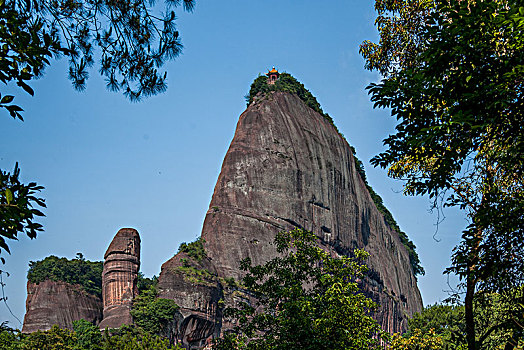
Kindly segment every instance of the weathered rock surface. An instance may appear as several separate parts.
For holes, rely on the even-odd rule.
[[[276,256],[275,247],[270,244],[278,231],[301,227],[316,233],[326,245],[332,247],[341,254],[348,254],[355,248],[363,248],[371,254],[368,264],[372,271],[363,283],[363,289],[381,305],[375,317],[386,331],[395,332],[406,330],[408,316],[422,309],[422,301],[410,266],[408,253],[400,241],[397,233],[388,226],[374,204],[361,177],[356,171],[354,159],[349,145],[328,121],[304,104],[297,96],[282,92],[276,92],[253,102],[240,117],[234,138],[226,155],[204,223],[202,234],[211,269],[221,278],[240,278],[239,261],[249,256],[254,264],[261,264]],[[159,280],[160,296],[171,298],[185,309],[186,319],[205,320],[192,326],[193,332],[187,336],[204,343],[204,338],[220,332],[221,322],[214,300],[221,286],[209,286],[204,289],[187,284],[182,275],[172,268],[181,257],[176,256],[163,265]],[[211,319],[216,327],[207,331]]]
[[[111,328],[117,328],[123,325],[129,325],[133,323],[132,317],[130,313],[133,298],[138,294],[137,285],[138,273],[140,265],[140,238],[138,233],[135,229],[129,228],[122,228],[118,232],[110,244],[104,256],[104,264],[102,280],[103,310],[103,320],[99,325],[100,329]]]
[[[27,282],[27,288],[26,311],[23,324],[22,332],[29,333],[39,330],[45,331],[50,329],[55,324],[62,328],[72,329],[72,321],[83,319],[96,324],[102,319],[102,300],[96,296],[89,294],[83,290],[81,286],[58,281],[46,280],[38,284]]]
[[[216,271],[208,258],[204,258],[200,261],[193,260],[185,253],[179,253],[162,265],[162,272],[159,281],[160,297],[175,300],[180,309],[179,318],[175,324],[169,336],[180,341],[190,348],[199,348],[208,344],[209,340],[220,335],[222,319],[222,312],[219,302],[223,297],[223,287],[216,278]]]

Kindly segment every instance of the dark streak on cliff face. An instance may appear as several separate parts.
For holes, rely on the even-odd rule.
[[[111,328],[117,328],[123,325],[129,325],[134,322],[130,313],[133,299],[138,295],[137,284],[138,273],[140,265],[140,237],[137,231],[131,228],[122,228],[117,233],[110,244],[104,256],[104,262],[102,284],[102,290],[104,306],[103,313],[104,317],[102,321],[99,325],[100,329]]]
[[[28,282],[27,287],[28,296],[26,302],[26,312],[23,325],[22,332],[27,333],[31,333],[40,330],[44,331],[50,329],[55,324],[62,328],[72,329],[72,321],[83,319],[96,324],[102,319],[102,313],[103,307],[102,302],[99,298],[84,291],[80,285],[72,285],[68,283],[57,281],[46,280],[37,284]]]
[[[371,254],[368,264],[372,271],[361,287],[382,306],[375,316],[386,331],[395,332],[406,329],[408,316],[422,309],[422,301],[410,265],[408,253],[400,241],[397,233],[390,229],[375,206],[365,185],[357,171],[350,147],[329,122],[302,102],[297,96],[282,92],[275,92],[253,102],[240,117],[235,135],[224,161],[205,220],[202,234],[207,254],[217,276],[240,278],[239,261],[249,256],[254,264],[262,264],[277,254],[271,242],[278,231],[301,227],[316,233],[328,248],[333,247],[340,253],[349,253],[356,247],[364,249]],[[187,315],[191,315],[191,306],[184,288],[176,288],[178,277],[169,270],[167,262],[162,269],[159,284],[162,296],[176,300],[183,299]],[[217,327],[221,325],[215,310],[205,317],[214,320]],[[206,298],[207,291],[198,294],[198,298]],[[207,334],[217,334],[215,330]]]

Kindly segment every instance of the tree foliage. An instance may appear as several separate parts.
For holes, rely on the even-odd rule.
[[[76,336],[76,345],[78,350],[101,350],[102,335],[99,328],[93,324],[83,319],[73,321],[73,330]]]
[[[139,295],[142,291],[148,290],[152,287],[156,286],[158,282],[158,277],[154,275],[152,278],[145,277],[143,273],[139,271],[137,281],[137,287]]]
[[[369,315],[370,311],[375,309],[376,305],[359,291],[357,281],[367,269],[363,262],[369,256],[366,252],[355,250],[355,258],[340,256],[334,257],[316,244],[318,239],[313,233],[298,229],[288,232],[280,232],[275,239],[275,244],[281,256],[273,259],[261,266],[252,266],[249,258],[242,261],[241,267],[246,273],[242,285],[251,293],[252,301],[245,300],[236,308],[227,308],[225,312],[226,316],[236,320],[238,327],[215,344],[215,349],[366,349],[379,348],[380,327]]]
[[[178,253],[183,252],[183,253],[187,253],[188,256],[197,262],[200,262],[207,256],[204,248],[203,244],[205,241],[200,237],[198,237],[194,242],[186,243],[184,242],[180,244],[178,251]]]
[[[441,337],[435,334],[434,330],[432,329],[425,333],[418,329],[408,336],[404,337],[397,333],[393,335],[391,342],[388,348],[390,350],[444,350],[443,342]]]
[[[156,286],[152,285],[148,289],[142,290],[138,296],[134,298],[131,313],[135,325],[144,331],[153,334],[164,334],[164,332],[168,326],[173,320],[179,308],[173,300],[169,299],[158,298],[158,292]]]
[[[33,182],[25,184],[20,181],[20,170],[17,163],[12,174],[11,173],[0,170],[0,254],[4,249],[8,254],[10,251],[6,239],[16,240],[19,233],[25,232],[31,238],[35,238],[38,232],[43,231],[42,225],[33,221],[38,217],[45,216],[37,207],[45,207],[45,200],[36,195],[44,188]],[[4,263],[4,258],[0,256],[0,260]]]
[[[475,306],[475,324],[477,349],[510,349],[519,347],[524,348],[524,288],[520,287],[500,294],[496,293],[477,293],[474,300]],[[450,349],[467,349],[465,317],[464,305],[436,304],[427,307],[421,312],[414,315],[412,319],[408,320],[409,329],[405,337],[408,338],[418,332],[422,334],[428,334],[431,330],[442,339],[443,346]]]
[[[28,82],[42,75],[45,68],[53,57],[67,56],[69,63],[69,77],[77,90],[84,90],[89,74],[88,69],[95,64],[95,57],[99,55],[99,72],[105,77],[108,89],[115,91],[120,90],[132,101],[164,91],[166,87],[166,74],[159,71],[165,61],[174,59],[180,54],[182,47],[175,25],[175,14],[174,9],[182,4],[185,10],[193,11],[195,0],[166,0],[163,9],[156,8],[156,1],[135,0],[131,1],[55,0],[1,0],[0,5],[0,41],[2,45],[0,52],[0,81],[6,84],[14,82],[32,96],[34,93]],[[14,96],[5,94],[0,101],[0,107],[6,108],[13,117],[22,119],[20,113],[23,109],[12,103]]]
[[[454,250],[451,267],[447,271],[459,275],[465,289],[465,315],[469,350],[475,348],[473,301],[476,289],[502,291],[524,283],[524,277],[524,215],[524,155],[523,116],[524,8],[515,0],[481,1],[438,0],[433,2],[408,0],[397,2],[377,2],[379,10],[378,24],[381,42],[370,49],[363,44],[361,51],[368,60],[367,67],[381,71],[385,77],[380,83],[370,85],[369,90],[376,107],[390,108],[392,114],[399,121],[395,133],[384,140],[387,150],[372,159],[372,165],[388,168],[390,176],[406,180],[405,193],[412,195],[429,195],[436,205],[456,206],[464,210],[470,220],[469,226],[463,231],[461,244]],[[383,21],[383,14],[392,15],[391,21]],[[403,25],[407,23],[419,23],[412,27]]]
[[[327,113],[324,113],[318,101],[304,85],[291,75],[288,73],[282,72],[274,84],[267,84],[267,77],[261,75],[254,80],[250,88],[249,94],[246,97],[246,101],[248,105],[252,103],[255,97],[260,93],[265,94],[271,91],[279,91],[288,92],[297,95],[309,107],[320,114],[330,123],[336,128],[332,119]]]
[[[82,254],[78,253],[76,258],[70,260],[66,258],[59,258],[55,256],[49,256],[40,261],[30,261],[27,277],[29,282],[37,284],[46,280],[60,281],[72,284],[79,284],[88,293],[96,296],[102,299],[102,278],[103,262],[94,262],[84,259]]]
[[[434,10],[435,6],[435,0],[402,0],[398,1],[382,0],[375,0],[375,9],[377,13],[377,17],[375,21],[379,36],[379,42],[375,43],[369,40],[365,40],[360,47],[360,52],[366,60],[365,68],[371,70],[377,70],[382,76],[386,77],[394,75],[403,69],[407,69],[415,66],[418,53],[424,50],[425,42],[422,36],[427,19]]]
[[[124,350],[183,350],[179,345],[170,345],[168,340],[157,335],[145,332],[142,330],[127,326],[112,330],[110,334],[108,331],[101,333],[98,327],[84,320],[73,321],[73,331],[65,329],[61,329],[56,325],[47,331],[39,331],[28,334],[23,334],[16,330],[11,329],[4,326],[0,327],[0,343],[1,349],[10,350]]]

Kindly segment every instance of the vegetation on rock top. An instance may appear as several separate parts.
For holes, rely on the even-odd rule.
[[[85,259],[81,253],[77,253],[77,257],[73,259],[61,258],[51,255],[40,261],[30,261],[28,273],[27,277],[29,282],[38,284],[46,280],[59,281],[65,282],[73,285],[78,284],[88,293],[96,296],[102,298],[102,278],[103,262],[99,261],[90,261]]]
[[[255,79],[251,86],[249,93],[245,98],[248,105],[252,103],[256,95],[260,93],[266,93],[272,91],[279,91],[288,92],[297,95],[308,106],[323,116],[331,124],[336,128],[332,119],[328,114],[323,112],[322,108],[317,100],[305,86],[288,73],[280,73],[278,80],[273,84],[267,84],[267,77],[261,75]]]
[[[308,106],[323,116],[336,130],[345,140],[345,137],[338,130],[332,118],[326,113],[324,113],[318,101],[304,85],[288,73],[283,72],[279,77],[274,84],[267,84],[267,77],[262,75],[256,78],[251,85],[249,93],[245,96],[248,106],[252,103],[255,97],[260,93],[265,94],[272,91],[277,91],[288,92],[296,95]],[[391,228],[398,233],[401,242],[405,247],[409,255],[410,263],[412,270],[415,275],[424,275],[425,271],[421,264],[417,253],[415,244],[411,241],[405,232],[401,231],[399,226],[391,213],[385,206],[382,199],[368,183],[364,168],[362,161],[357,158],[355,148],[350,145],[355,161],[355,167],[365,184],[375,205],[384,218],[385,223]]]
[[[199,262],[206,257],[206,253],[203,245],[204,241],[200,236],[198,239],[193,242],[187,243],[184,242],[180,244],[178,251],[178,253],[182,253],[181,252],[185,253],[194,260],[198,262]]]

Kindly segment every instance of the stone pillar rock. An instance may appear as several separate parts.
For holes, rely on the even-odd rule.
[[[132,317],[130,313],[133,298],[137,295],[137,281],[140,264],[140,237],[137,231],[131,228],[121,228],[113,239],[104,256],[104,262],[102,284],[103,306],[103,320],[99,325],[100,329],[111,328],[117,328],[123,325],[129,325],[133,323]]]

